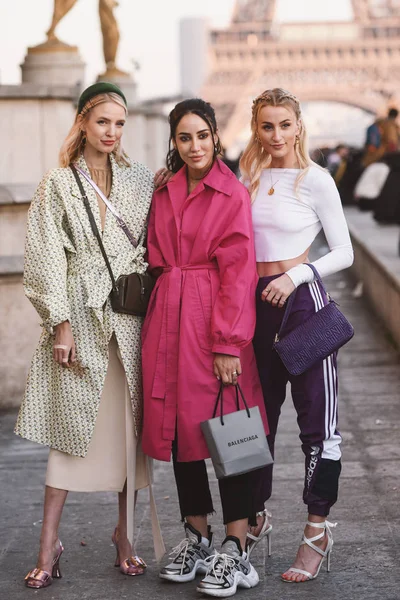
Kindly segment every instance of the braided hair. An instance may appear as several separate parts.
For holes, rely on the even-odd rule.
[[[311,165],[318,166],[310,159],[308,148],[308,138],[305,126],[302,120],[302,114],[299,100],[295,95],[288,91],[281,88],[274,88],[263,92],[253,100],[251,124],[252,135],[244,152],[240,161],[240,168],[243,178],[249,182],[249,191],[253,202],[254,201],[258,191],[260,183],[260,178],[262,170],[269,167],[272,159],[271,155],[265,152],[259,139],[257,131],[259,113],[264,106],[284,106],[290,108],[293,112],[299,126],[299,132],[294,149],[297,161],[300,168],[300,173],[295,182],[295,193],[298,194],[299,187],[308,170]]]

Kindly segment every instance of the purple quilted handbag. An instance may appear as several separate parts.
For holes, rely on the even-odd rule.
[[[273,347],[277,352],[288,371],[293,375],[298,375],[306,371],[317,362],[326,358],[345,344],[354,336],[354,330],[352,326],[338,308],[337,304],[328,295],[317,270],[312,264],[305,263],[314,271],[315,277],[321,284],[330,302],[285,336],[283,332],[290,314],[296,294],[296,289],[289,297],[284,316],[278,333],[275,338]]]

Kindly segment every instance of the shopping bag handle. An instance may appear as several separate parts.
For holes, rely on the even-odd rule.
[[[219,391],[217,397],[213,413],[213,419],[217,416],[218,405],[220,404],[221,409],[220,412],[220,417],[221,425],[224,425],[223,412],[223,390],[226,386],[221,382]],[[236,406],[238,412],[240,410],[240,406],[239,393],[241,397],[248,417],[251,418],[250,412],[242,390],[238,382],[235,386]]]

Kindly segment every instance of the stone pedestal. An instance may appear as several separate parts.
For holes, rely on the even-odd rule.
[[[125,97],[126,96],[128,107],[130,107],[136,104],[137,98],[137,85],[133,78],[129,73],[122,71],[115,67],[107,68],[105,73],[98,76],[97,81],[106,81],[118,85],[124,93]]]
[[[23,83],[45,84],[47,86],[59,85],[70,86],[83,86],[84,78],[84,70],[85,66],[80,57],[77,46],[70,46],[56,39],[46,41],[44,44],[29,48],[23,64],[21,66]]]

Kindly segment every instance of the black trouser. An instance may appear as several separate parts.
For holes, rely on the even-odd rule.
[[[242,519],[249,518],[249,525],[256,525],[256,513],[264,509],[264,505],[260,502],[263,480],[265,476],[264,469],[260,469],[240,475],[218,480],[222,507],[224,524]],[[207,471],[205,461],[177,462],[177,444],[175,439],[172,449],[173,463],[181,514],[182,520],[190,516],[205,516],[214,512]]]

